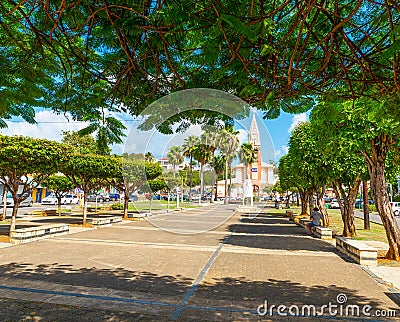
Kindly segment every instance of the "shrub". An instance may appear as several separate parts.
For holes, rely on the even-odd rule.
[[[398,196],[394,196],[393,199],[394,202],[400,202],[400,195],[396,195]]]
[[[124,209],[124,205],[121,203],[113,203],[112,205],[112,209],[115,210],[122,210]]]
[[[376,205],[374,204],[370,205],[369,206],[369,211],[372,212],[376,212]]]

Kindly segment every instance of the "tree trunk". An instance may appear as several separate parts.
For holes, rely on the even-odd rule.
[[[226,157],[225,166],[225,177],[224,184],[225,182],[224,191],[224,204],[228,204],[228,197],[227,199],[228,193],[228,186],[227,182],[228,178],[228,161]]]
[[[190,156],[190,162],[189,167],[190,175],[189,190],[189,194],[188,196],[190,201],[192,190],[192,186],[193,174],[192,167],[193,157],[191,153]]]
[[[83,199],[83,220],[82,224],[85,225],[86,225],[87,217],[87,199],[88,191],[86,190],[84,190]]]
[[[364,155],[365,159],[366,158],[368,170],[370,175],[371,191],[375,203],[385,229],[389,245],[389,250],[385,257],[394,260],[400,260],[400,230],[392,209],[390,205],[390,199],[387,190],[387,186],[385,176],[385,162],[387,151],[382,147],[378,150],[376,144],[371,143],[372,156]]]
[[[61,214],[61,197],[57,197],[57,209],[58,215],[60,218]]]
[[[129,193],[128,189],[125,189],[124,192],[124,204],[123,217],[124,219],[128,219],[129,200]]]
[[[328,227],[329,225],[329,216],[326,208],[325,207],[325,202],[323,198],[325,194],[326,188],[325,184],[323,187],[317,189],[317,204],[319,209],[322,216],[323,225],[324,227]]]
[[[343,229],[342,235],[345,237],[352,237],[356,236],[356,230],[354,222],[354,208],[353,203],[349,202],[346,198],[343,202],[343,207],[344,211],[342,214],[342,218],[344,226]]]
[[[299,189],[299,193],[301,202],[301,215],[308,215],[307,210],[307,202],[308,198],[307,191],[303,190],[304,189]]]
[[[216,174],[215,171],[214,165],[213,163],[212,170],[211,185],[212,187],[211,192],[211,196],[210,203],[213,203],[214,202],[212,194],[213,189],[214,189],[216,179],[215,181]],[[212,159],[214,164],[214,158],[215,150],[213,150]],[[217,180],[218,182],[218,179]]]
[[[229,188],[229,193],[228,191],[229,197],[229,202],[231,201],[232,185],[232,164],[230,161],[229,166],[229,181],[230,179]]]
[[[307,190],[307,198],[309,209],[309,213],[311,214],[313,210],[314,206],[314,200],[313,196],[314,192],[312,188],[311,188]]]
[[[202,162],[201,164],[200,181],[201,181],[200,184],[200,202],[198,203],[201,203],[201,199],[203,195],[204,189],[204,166]]]
[[[3,205],[2,214],[1,220],[5,221],[6,220],[7,206],[7,202],[6,204],[8,190],[7,186],[4,185],[3,201]]]
[[[342,235],[345,237],[352,237],[356,236],[356,228],[354,222],[355,219],[354,214],[354,206],[357,195],[361,182],[361,178],[356,178],[352,186],[348,187],[349,191],[348,190],[347,196],[342,184],[338,179],[334,183],[335,194],[339,195],[338,202],[341,207],[341,212],[343,224],[343,231]],[[340,197],[343,198],[343,202],[340,201]]]
[[[17,200],[17,203],[15,198],[13,198],[14,200],[14,205],[12,211],[11,221],[10,224],[9,237],[11,237],[13,232],[15,232],[16,228],[16,222],[17,214],[19,206],[19,200]]]
[[[370,230],[370,226],[369,209],[368,190],[368,185],[367,181],[363,181],[363,198],[364,208],[363,206],[364,214],[364,229],[366,230]]]

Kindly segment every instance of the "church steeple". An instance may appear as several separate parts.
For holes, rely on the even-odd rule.
[[[249,133],[249,137],[248,141],[254,146],[252,147],[259,149],[260,147],[260,135],[256,120],[255,113],[256,112],[253,112],[253,116],[251,124]]]

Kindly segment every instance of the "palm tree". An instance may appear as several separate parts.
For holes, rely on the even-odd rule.
[[[218,179],[219,175],[224,174],[225,170],[226,161],[226,157],[225,154],[221,153],[217,154],[219,155],[214,156],[213,161],[213,167],[215,171],[216,175],[216,180],[218,183]],[[215,199],[217,199],[217,188],[216,186],[215,192]],[[213,200],[214,197],[212,196],[211,196]],[[225,177],[224,179],[226,180],[227,178]]]
[[[204,132],[201,137],[201,142],[203,142],[211,154],[211,162],[210,164],[212,168],[212,173],[211,184],[213,188],[215,184],[215,173],[214,160],[215,152],[218,148],[221,138],[221,134],[215,131],[211,131],[209,132]],[[210,202],[214,202],[212,196]]]
[[[190,170],[189,168],[190,173],[189,192],[189,198],[191,193],[193,182],[193,173],[192,169],[193,157],[193,151],[195,147],[199,142],[199,138],[196,136],[188,136],[184,141],[182,146],[184,155],[189,157],[190,159],[189,164]]]
[[[176,166],[182,163],[184,159],[184,154],[180,146],[172,146],[167,154],[168,159],[171,164],[172,164],[174,171],[174,178],[176,175]]]
[[[239,146],[239,141],[237,136],[238,132],[229,131],[224,129],[221,133],[220,150],[224,153],[225,157],[225,196],[224,203],[227,204],[228,202],[227,196],[228,194],[227,182],[228,178],[228,168],[231,169],[232,162],[236,155],[236,152]],[[230,191],[229,193],[229,199],[230,197]],[[230,178],[231,181],[231,175]],[[230,186],[231,188],[231,183]]]
[[[152,153],[151,152],[147,152],[145,155],[145,161],[151,162],[154,161],[154,157]]]
[[[108,146],[115,143],[119,144],[123,143],[121,137],[125,136],[124,131],[126,128],[122,122],[111,116],[106,116],[104,108],[102,106],[101,110],[96,111],[91,115],[82,120],[91,122],[88,126],[78,131],[81,136],[94,134],[95,132],[97,152],[102,155],[109,155],[111,150]]]
[[[212,156],[211,152],[205,144],[199,144],[194,147],[194,148],[192,152],[193,156],[194,159],[199,162],[201,166],[200,175],[200,200],[203,195],[204,187],[204,165],[210,162]]]
[[[250,143],[243,143],[240,147],[239,155],[241,162],[245,163],[246,169],[246,179],[250,179],[249,172],[249,165],[253,163],[257,158],[258,150],[252,147],[254,146]]]
[[[250,143],[243,143],[240,148],[239,153],[240,160],[245,164],[246,170],[246,179],[250,179],[251,181],[251,177],[249,174],[249,169],[250,171],[249,165],[251,165],[257,158],[258,150],[254,148],[252,144]],[[251,197],[251,207],[253,204],[253,197]],[[243,198],[243,203],[245,199],[246,198]]]

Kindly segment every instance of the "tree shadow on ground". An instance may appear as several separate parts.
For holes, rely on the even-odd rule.
[[[34,223],[19,223],[17,224],[16,225],[16,229],[19,229],[33,227],[38,226],[40,226]],[[3,224],[5,225],[0,225],[0,235],[7,235],[9,234],[10,226],[9,224]]]
[[[302,227],[298,226],[286,219],[275,218],[275,215],[266,215],[264,216],[258,216],[254,218],[248,217],[242,218],[240,223],[229,225],[227,230],[233,233],[226,243],[230,245],[241,246],[255,248],[294,251],[300,250],[330,252],[336,252],[335,248],[330,244],[315,239],[306,235],[306,230]],[[239,233],[244,235],[235,235]]]
[[[334,304],[338,304],[337,297],[340,294],[345,294],[347,298],[347,304],[362,305],[368,305],[377,309],[382,308],[382,304],[387,309],[399,309],[400,302],[400,298],[388,292],[384,294],[395,303],[388,307],[377,298],[373,298],[357,294],[356,290],[335,285],[325,286],[307,286],[287,280],[283,280],[269,279],[265,281],[250,281],[243,276],[238,278],[224,278],[214,279],[213,282],[201,284],[190,304],[200,304],[205,301],[211,305],[226,302],[237,303],[238,308],[256,309],[255,303],[263,304],[265,300],[271,305],[285,305],[288,307],[292,305],[314,305],[319,308],[323,305]]]
[[[165,315],[166,310],[162,303],[168,303],[168,314],[172,314],[179,306],[187,293],[192,287],[193,279],[182,276],[158,275],[152,272],[140,271],[132,271],[121,268],[110,269],[86,268],[74,268],[70,265],[57,263],[50,265],[36,265],[20,262],[0,266],[0,274],[4,280],[1,284],[21,286],[26,280],[26,287],[35,287],[35,289],[46,289],[51,284],[57,290],[72,298],[78,292],[81,296],[81,306],[86,306],[84,299],[87,295],[87,306],[99,309],[107,309],[109,304],[115,310],[146,313],[150,310],[153,314],[159,312],[161,318],[171,318]],[[201,283],[197,289],[184,305],[180,316],[180,320],[237,320],[247,315],[252,320],[258,319],[256,308],[267,300],[269,304],[290,306],[295,305],[314,305],[319,309],[322,305],[337,304],[336,297],[340,294],[345,294],[348,299],[346,303],[354,305],[369,305],[373,308],[380,309],[400,309],[386,299],[362,296],[354,289],[334,285],[326,286],[307,286],[287,280],[268,279],[264,281],[250,280],[245,277],[227,278],[215,278],[206,283]],[[98,294],[98,289],[114,290],[112,299],[90,299],[90,295]],[[155,303],[136,302],[132,303],[123,299],[145,300],[150,299],[156,299]],[[0,318],[7,313],[7,308],[0,306]],[[32,293],[33,302],[37,293]],[[46,321],[46,310],[42,316]],[[21,310],[25,310],[26,306],[22,306]],[[388,292],[387,297],[393,296]]]
[[[299,251],[303,250],[317,252],[336,252],[334,246],[327,243],[317,241],[313,238],[306,238],[300,240],[301,237],[275,236],[261,236],[254,233],[254,236],[248,235],[232,235],[226,243],[226,244],[230,245],[254,248],[267,249],[279,250],[292,251]]]
[[[242,217],[240,222],[243,223],[251,223],[256,224],[260,223],[265,224],[291,224],[293,223],[288,220],[276,218],[269,216],[261,216],[253,217],[255,218],[248,216],[250,217]]]
[[[48,265],[44,264],[35,266],[29,263],[11,263],[9,264],[0,266],[0,275],[4,278],[10,277],[18,279],[66,285],[80,286],[94,288],[109,288],[121,291],[133,292],[142,292],[175,296],[183,294],[187,287],[194,280],[180,276],[161,276],[148,272],[127,270],[123,268],[110,269],[88,268],[76,268],[71,265],[55,263]]]

